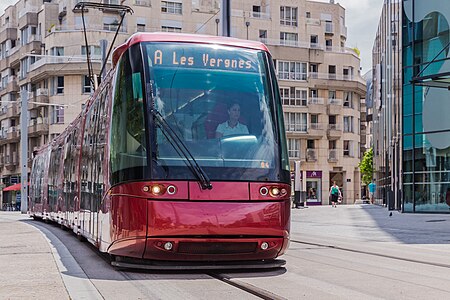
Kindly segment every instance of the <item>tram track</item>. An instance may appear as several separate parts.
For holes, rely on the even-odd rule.
[[[337,246],[333,245],[325,244],[310,242],[295,240],[290,240],[291,243],[303,244],[306,245],[326,248],[355,253],[370,255],[385,258],[408,262],[421,264],[431,266],[435,266],[445,268],[450,268],[450,264],[438,263],[421,260],[406,258],[392,255],[369,251],[363,250],[353,249],[345,247]]]
[[[223,274],[219,273],[206,273],[206,274],[227,284],[246,292],[265,300],[286,300],[287,298],[282,297],[264,289],[255,286],[241,281],[236,280],[232,280],[232,278]]]

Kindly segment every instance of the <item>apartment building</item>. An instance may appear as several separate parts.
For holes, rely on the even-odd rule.
[[[360,176],[357,167],[360,157],[360,142],[361,99],[365,96],[365,82],[360,75],[360,61],[356,51],[346,47],[345,9],[338,4],[299,0],[231,0],[231,36],[244,39],[260,40],[268,45],[275,61],[285,114],[285,120],[292,172],[296,161],[300,162],[302,182],[301,190],[306,192],[309,204],[328,204],[328,191],[331,181],[335,180],[343,188],[344,202],[351,203],[360,195]],[[1,189],[20,181],[20,134],[19,129],[20,91],[27,90],[29,100],[28,143],[28,154],[50,140],[59,133],[74,119],[89,96],[91,91],[85,59],[86,50],[82,29],[82,11],[73,8],[80,0],[19,0],[15,5],[9,6],[0,18],[1,29],[0,34],[0,161]],[[126,16],[115,45],[120,44],[136,31],[166,31],[218,35],[222,34],[221,0],[166,1],[146,0],[103,0],[104,3],[129,5],[135,12]],[[119,15],[113,11],[88,9],[83,12],[86,18],[87,36],[95,74],[100,71],[100,40],[104,39],[110,42],[120,21]],[[14,203],[18,201],[16,192],[3,192],[3,203]]]

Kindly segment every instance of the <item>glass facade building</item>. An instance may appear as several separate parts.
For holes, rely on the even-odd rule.
[[[450,93],[449,89],[450,83],[448,79],[450,72],[449,43],[450,34],[449,30],[450,8],[446,1],[432,0],[409,0],[403,2],[402,40],[403,46],[402,60],[403,64],[403,118],[403,212],[450,212]]]
[[[450,59],[449,55],[450,37],[449,25],[450,19],[450,7],[447,1],[435,0],[385,0],[373,51],[373,119],[374,175],[377,185],[376,197],[379,202],[385,204],[391,209],[396,209],[409,213],[431,212],[438,213],[450,213]]]

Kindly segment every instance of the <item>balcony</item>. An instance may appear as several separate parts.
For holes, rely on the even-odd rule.
[[[8,27],[11,26],[9,24],[7,28],[3,29],[0,33],[0,43],[2,43],[7,40],[16,40],[17,38],[17,28]]]
[[[35,119],[31,119],[29,123],[28,129],[28,133],[29,137],[36,137],[44,134],[48,134],[49,128],[48,119],[46,118],[39,118]]]
[[[246,12],[250,17],[250,18],[266,20],[270,20],[271,16],[270,17],[270,13],[265,12],[261,12],[251,11],[250,12]]]
[[[328,126],[327,135],[329,139],[337,139],[341,137],[342,135],[342,130],[340,125],[338,124],[329,124]]]
[[[27,6],[19,12],[19,27],[17,28],[22,28],[28,25],[37,26],[38,24],[38,15],[37,15],[39,8],[37,7],[31,6]]]
[[[18,168],[19,161],[18,156],[16,152],[14,152],[10,155],[7,155],[6,154],[4,162],[5,161],[4,165],[7,170],[14,170],[17,166]]]
[[[338,115],[342,113],[343,105],[342,106],[343,101],[342,99],[330,98],[328,100],[328,104],[327,108],[329,116],[330,115]]]
[[[310,97],[308,100],[308,105],[323,105],[324,103],[324,99],[322,98],[314,97]]]
[[[20,131],[18,127],[16,126],[17,127],[12,127],[8,128],[6,138],[6,143],[18,143],[20,139]]]
[[[19,111],[18,106],[17,104],[13,104],[7,108],[6,118],[13,118],[18,117]]]
[[[317,161],[317,153],[318,155],[317,151],[319,150],[313,149],[306,149],[306,161],[308,162],[312,162]]]
[[[151,7],[151,3],[150,0],[134,0],[134,5],[139,6]]]
[[[44,106],[49,103],[48,89],[44,89],[40,88],[42,89],[37,89],[35,93],[34,94],[32,93],[30,98],[29,99],[28,108],[29,110],[38,108]]]
[[[325,133],[324,128],[324,124],[316,123],[309,123],[308,134],[309,137],[312,138],[321,138],[324,134]]]
[[[44,79],[49,76],[66,75],[81,75],[85,74],[86,70],[86,56],[56,56],[36,55],[36,57],[40,57],[40,59],[35,61],[30,67],[27,78],[31,79],[31,82],[34,83],[38,82]],[[94,73],[100,71],[101,59],[95,56],[92,58]],[[64,65],[63,69],[60,67]]]
[[[330,149],[328,153],[328,161],[331,162],[337,162],[338,160],[338,150],[336,149]]]
[[[10,76],[8,80],[8,83],[6,87],[6,92],[9,93],[15,92],[19,92],[19,86],[16,79],[16,76]]]
[[[347,27],[342,25],[340,27],[340,33],[341,37],[346,38],[347,36]]]

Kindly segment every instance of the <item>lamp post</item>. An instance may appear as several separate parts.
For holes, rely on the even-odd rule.
[[[220,19],[218,18],[215,19],[216,27],[216,36],[218,36],[218,25],[220,21]]]
[[[248,21],[245,22],[246,27],[246,31],[247,35],[246,37],[248,41],[249,38],[249,30],[250,22]]]
[[[28,125],[27,127],[28,119],[28,89],[23,89],[20,94],[21,96],[21,113],[20,117],[21,131],[20,137],[21,139],[20,144],[21,142],[21,213],[26,214],[28,209],[28,190],[27,165],[28,161],[27,157],[28,147]]]

